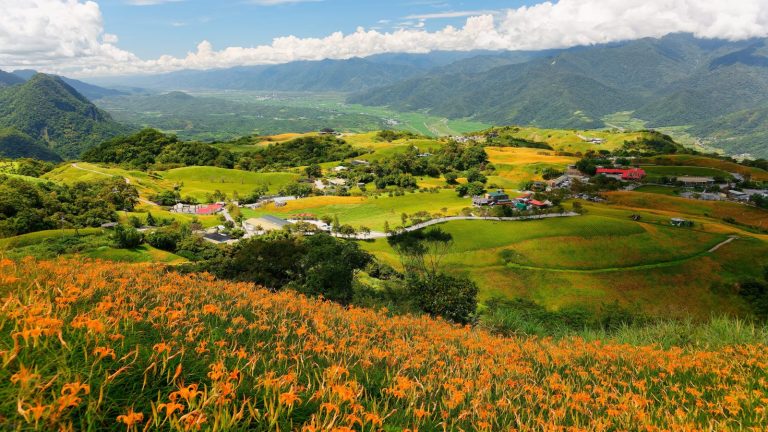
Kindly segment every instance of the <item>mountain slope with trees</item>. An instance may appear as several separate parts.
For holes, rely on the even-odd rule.
[[[114,121],[109,114],[99,109],[60,78],[38,73],[25,83],[0,89],[0,128],[13,128],[25,134],[64,158],[75,158],[84,150],[112,137],[129,132],[129,128]]]

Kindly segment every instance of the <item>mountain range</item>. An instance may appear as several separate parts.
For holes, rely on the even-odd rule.
[[[736,117],[747,115],[742,111],[768,109],[768,45],[765,39],[732,42],[717,40],[698,40],[689,35],[676,34],[659,39],[645,39],[623,43],[586,47],[557,51],[522,62],[505,64],[482,71],[452,71],[446,68],[404,81],[351,95],[348,102],[410,111],[423,110],[431,114],[455,118],[470,118],[496,124],[517,124],[561,128],[599,128],[607,126],[605,117],[620,112],[629,112],[650,127],[684,127],[731,153],[747,152],[762,156],[768,155],[759,121],[733,128]],[[738,129],[737,137],[728,136]],[[723,135],[733,139],[722,140]]]
[[[0,73],[0,128],[13,128],[63,157],[74,157],[97,141],[132,128],[115,123],[109,115],[92,104],[90,100],[121,101],[139,114],[154,110],[151,106],[173,104],[188,107],[183,110],[164,109],[164,125],[152,125],[150,115],[121,115],[121,119],[144,126],[189,128],[191,114],[196,115],[195,127],[208,127],[200,110],[231,114],[248,111],[226,127],[233,130],[248,130],[247,116],[283,117],[265,109],[239,106],[209,99],[191,101],[186,95],[176,94],[158,99],[156,95],[133,95],[106,87],[117,85],[158,90],[215,90],[335,93],[347,93],[347,103],[387,107],[399,111],[419,111],[442,117],[473,120],[500,125],[533,125],[541,127],[579,129],[613,127],[641,127],[683,131],[729,153],[768,157],[768,131],[768,38],[742,41],[701,40],[685,34],[674,34],[665,37],[575,48],[524,52],[471,51],[418,54],[387,54],[344,60],[303,61],[286,64],[197,71],[190,70],[157,75],[89,79],[89,83],[64,77],[44,76],[28,70]],[[309,109],[296,117],[300,119],[317,114]]]

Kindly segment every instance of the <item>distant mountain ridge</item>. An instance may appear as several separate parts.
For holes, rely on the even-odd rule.
[[[455,118],[468,118],[498,124],[523,124],[559,128],[605,128],[604,117],[618,112],[631,111],[634,117],[645,121],[648,127],[685,126],[694,131],[703,131],[707,123],[736,112],[768,106],[768,45],[764,39],[735,42],[696,39],[689,35],[674,34],[660,39],[645,39],[628,42],[555,51],[553,55],[533,58],[521,63],[503,65],[479,72],[456,69],[457,73],[434,72],[394,84],[357,93],[347,98],[350,103],[388,107],[399,110],[423,110],[431,114]],[[768,146],[760,139],[748,139],[748,135],[759,131],[741,131],[739,148],[760,156],[768,156]],[[704,135],[716,145],[732,152],[732,140],[720,141],[716,135]]]
[[[108,88],[101,87],[78,80],[66,77],[60,76],[62,80],[76,90],[81,94],[90,100],[99,99],[105,97],[118,96],[128,94],[125,92]],[[24,70],[15,70],[12,74],[20,78],[22,78],[18,83],[27,81],[39,72],[32,70],[26,69]]]
[[[40,146],[58,157],[75,158],[84,150],[105,140],[130,131],[130,129],[114,121],[109,114],[101,110],[59,77],[42,74],[37,74],[25,82],[0,89],[0,128],[7,130],[7,134],[15,136],[13,154],[24,153],[21,137],[28,136],[37,146],[29,146],[28,154],[20,156],[35,156],[42,153]],[[10,146],[4,149],[0,148],[0,153],[10,153]]]

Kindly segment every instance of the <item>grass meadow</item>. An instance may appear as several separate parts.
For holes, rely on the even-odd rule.
[[[649,179],[657,179],[663,177],[697,176],[708,177],[721,177],[729,180],[733,178],[729,173],[716,168],[692,166],[641,166],[646,172]]]
[[[731,218],[738,223],[763,229],[768,229],[768,212],[757,208],[730,202],[712,202],[669,196],[663,196],[656,193],[649,193],[621,191],[606,193],[609,203],[616,206],[669,215],[673,217],[677,215],[719,219]]]
[[[444,189],[436,193],[420,192],[410,193],[400,196],[389,197],[384,195],[377,197],[339,197],[333,196],[310,197],[288,202],[286,206],[277,208],[272,204],[256,210],[243,209],[243,215],[248,218],[269,215],[285,217],[300,213],[310,213],[319,217],[325,215],[339,218],[340,223],[352,225],[356,227],[365,226],[374,230],[383,230],[386,221],[392,228],[402,224],[401,217],[403,213],[411,214],[423,211],[433,214],[440,213],[444,215],[455,215],[462,209],[471,205],[470,200],[458,197],[455,191]]]
[[[299,178],[299,174],[285,173],[262,173],[213,167],[185,167],[158,173],[167,181],[181,185],[181,196],[191,196],[204,201],[207,195],[219,190],[231,198],[236,191],[241,197],[247,195],[260,186],[267,186],[271,193],[277,193],[280,189]]]
[[[638,132],[620,132],[593,130],[586,131],[570,130],[561,130],[543,129],[532,127],[520,127],[518,132],[513,134],[514,136],[533,141],[544,142],[552,146],[555,150],[574,153],[584,153],[589,150],[614,150],[619,148],[623,145],[625,141],[633,141],[638,139],[642,134]],[[580,137],[591,138],[599,138],[606,141],[602,144],[593,144],[585,141]]]

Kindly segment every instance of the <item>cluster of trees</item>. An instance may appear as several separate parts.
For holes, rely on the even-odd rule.
[[[376,138],[381,141],[391,142],[393,141],[405,139],[410,139],[425,138],[425,137],[411,132],[405,131],[385,130],[381,130],[376,134]]]
[[[502,128],[494,128],[488,131],[484,131],[482,134],[486,137],[486,145],[498,147],[512,147],[533,148],[550,150],[554,150],[548,143],[533,141],[515,136],[514,134],[520,132],[520,129],[516,127],[504,127]]]
[[[434,150],[434,154],[426,156],[415,147],[379,160],[372,161],[370,165],[353,167],[348,172],[339,174],[352,182],[368,183],[373,182],[378,189],[384,189],[389,186],[393,186],[405,189],[417,189],[416,177],[421,176],[437,177],[444,175],[449,184],[455,184],[460,173],[467,172],[481,177],[480,171],[491,167],[488,161],[488,157],[482,145],[451,142],[438,149]]]
[[[181,141],[174,135],[167,135],[153,129],[145,129],[135,134],[114,138],[88,150],[82,156],[83,161],[102,163],[112,163],[138,169],[145,170],[151,167],[160,168],[166,168],[182,166],[213,166],[231,168],[235,165],[236,159],[235,154],[206,143]]]
[[[252,282],[273,290],[289,288],[309,295],[322,297],[346,305],[352,301],[354,294],[353,283],[356,272],[364,268],[373,259],[368,253],[360,249],[357,243],[337,239],[326,234],[316,234],[312,236],[295,236],[288,232],[279,231],[263,236],[243,241],[226,249],[220,257],[202,263],[194,269],[208,271],[219,277],[232,280]]]
[[[439,228],[410,232],[389,238],[389,243],[399,255],[404,271],[404,278],[408,294],[419,310],[434,316],[439,316],[451,321],[462,324],[471,324],[476,318],[478,286],[467,277],[450,275],[443,270],[444,259],[453,247],[453,237]]]
[[[30,158],[19,158],[21,159],[10,160],[7,162],[0,161],[0,173],[16,174],[31,177],[39,177],[53,170],[56,166],[56,164],[51,162]]]
[[[690,153],[694,152],[675,142],[673,138],[668,135],[655,131],[649,131],[645,130],[640,138],[634,141],[625,141],[621,149],[615,152],[616,155],[629,156],[641,156],[645,157],[665,154]]]
[[[283,143],[272,145],[255,151],[243,153],[237,163],[237,168],[250,171],[271,170],[277,170],[288,167],[295,167],[347,159],[365,154],[364,150],[354,148],[345,141],[330,135],[302,137]]]
[[[107,179],[102,181],[85,183],[77,183],[71,186],[48,183],[33,183],[8,176],[0,175],[0,237],[14,236],[31,232],[51,229],[97,227],[104,223],[118,220],[117,211],[131,211],[138,202],[138,191],[132,186],[127,184],[121,179]]]

